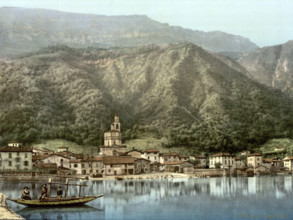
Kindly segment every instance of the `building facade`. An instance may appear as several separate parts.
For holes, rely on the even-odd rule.
[[[160,162],[159,150],[155,149],[146,149],[148,150],[144,150],[141,156],[141,158],[147,159],[148,160],[152,162],[150,163],[159,162]]]
[[[261,153],[253,153],[255,154],[251,154],[247,156],[247,166],[253,168],[257,167],[258,166],[262,165],[263,162],[262,155]]]
[[[135,174],[135,158],[130,157],[126,156],[108,156],[110,157],[105,157],[103,158],[104,170],[104,174],[107,175],[128,175]]]
[[[5,171],[31,170],[32,168],[32,148],[30,147],[23,147],[20,145],[16,145],[12,146],[4,147],[0,148],[0,171],[4,172]]]
[[[221,153],[217,153],[209,157],[209,167],[212,168],[216,168],[217,163],[220,164],[220,168],[231,168],[234,164],[235,161],[234,160],[235,156],[231,154],[227,153],[219,152]]]

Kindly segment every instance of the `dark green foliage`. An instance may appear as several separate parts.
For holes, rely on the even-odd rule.
[[[155,46],[135,48],[113,48],[108,50],[95,48],[73,49],[62,45],[53,47],[45,48],[39,52],[33,53],[24,58],[5,63],[0,63],[0,140],[1,144],[14,139],[28,143],[41,139],[61,138],[85,145],[97,145],[102,144],[104,132],[110,128],[114,114],[118,113],[121,119],[124,139],[132,139],[146,135],[158,138],[164,138],[163,147],[187,147],[192,152],[240,151],[246,149],[250,150],[270,139],[285,137],[292,138],[293,130],[293,107],[292,100],[282,93],[268,88],[252,81],[239,72],[230,68],[215,56],[192,44],[178,44],[162,48]]]

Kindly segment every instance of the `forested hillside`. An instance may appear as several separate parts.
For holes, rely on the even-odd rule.
[[[148,47],[113,49],[108,50],[92,48],[82,49],[74,49],[64,46],[50,47],[14,60],[0,63],[0,145],[10,140],[17,140],[29,143],[40,139],[62,138],[81,144],[98,145],[102,143],[103,132],[108,130],[114,114],[118,113],[121,119],[125,139],[146,135],[158,138],[166,136],[165,147],[182,146],[205,151],[232,151],[252,148],[263,143],[271,138],[286,137],[292,138],[293,130],[293,107],[292,100],[282,93],[254,82],[241,73],[231,68],[214,55],[193,44],[176,44],[164,47],[154,46]]]

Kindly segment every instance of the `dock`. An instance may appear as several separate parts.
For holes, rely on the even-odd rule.
[[[6,196],[0,192],[0,219],[3,220],[24,220],[24,218],[23,218],[17,214],[7,205],[6,200]]]

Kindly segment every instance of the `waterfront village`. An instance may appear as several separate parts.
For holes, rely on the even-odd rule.
[[[68,147],[59,147],[57,152],[44,148],[24,146],[16,141],[11,142],[6,146],[0,148],[0,174],[5,175],[9,174],[39,176],[53,175],[62,176],[73,176],[91,178],[103,178],[107,177],[120,178],[148,178],[161,177],[168,178],[168,173],[170,178],[175,174],[192,177],[207,177],[227,175],[245,175],[250,176],[256,174],[282,174],[291,173],[292,167],[293,156],[289,156],[284,158],[264,158],[261,153],[250,153],[249,151],[239,152],[239,157],[229,153],[221,152],[211,155],[208,157],[201,155],[185,156],[174,152],[162,153],[156,149],[147,149],[142,151],[136,149],[126,150],[126,146],[122,144],[121,133],[121,125],[119,121],[119,117],[115,114],[114,121],[111,125],[111,129],[104,133],[104,145],[100,147],[100,151],[99,155],[93,156],[86,156],[83,154],[77,154],[69,151]],[[282,149],[276,149],[277,151]]]

